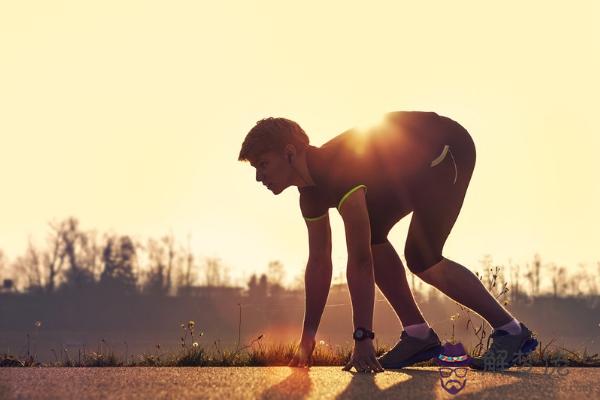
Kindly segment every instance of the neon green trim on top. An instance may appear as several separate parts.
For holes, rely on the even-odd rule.
[[[362,184],[356,186],[347,192],[342,198],[339,203],[337,207],[338,211],[339,211],[342,204],[351,194],[362,187],[364,187],[366,191],[367,189],[366,185]]]
[[[309,221],[313,221],[318,220],[328,215],[328,212],[326,212],[326,213],[320,216],[316,217],[304,217],[305,220]]]

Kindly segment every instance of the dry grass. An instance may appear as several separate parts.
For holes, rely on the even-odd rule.
[[[59,358],[55,350],[51,349],[55,358],[54,362],[43,364],[36,361],[35,356],[30,353],[30,338],[27,334],[27,353],[23,360],[8,354],[0,354],[0,367],[58,366],[63,367],[137,367],[150,366],[154,367],[217,366],[286,366],[297,349],[297,344],[280,344],[262,345],[262,334],[246,345],[240,347],[240,337],[242,316],[240,304],[238,339],[235,349],[222,349],[218,340],[214,342],[211,350],[202,343],[203,332],[197,332],[194,320],[179,326],[183,330],[178,350],[162,353],[160,344],[156,344],[154,352],[129,357],[127,351],[123,358],[118,358],[106,341],[102,340],[96,352],[88,353],[79,349],[76,358],[64,348]],[[522,362],[520,366],[549,367],[600,367],[600,360],[597,354],[588,354],[585,348],[580,352],[553,345],[555,338],[545,342],[538,338],[539,344],[537,350],[532,353]],[[472,311],[456,302],[461,310],[448,318],[452,324],[452,341],[454,341],[454,333],[455,323],[461,319],[466,321],[466,326],[477,339],[477,344],[466,352],[472,357],[481,356],[490,346],[489,324],[481,317],[476,321]],[[313,366],[344,366],[350,359],[353,348],[349,345],[334,345],[320,341],[316,346],[313,355]],[[499,302],[509,307],[509,302],[506,298],[509,289],[506,283],[498,289],[496,280],[500,272],[500,267],[494,267],[487,276],[487,287]],[[437,366],[433,360],[413,364],[415,366]],[[387,349],[375,342],[377,356],[382,355]],[[40,323],[36,321],[36,329],[40,328]],[[476,273],[480,281],[484,277]]]

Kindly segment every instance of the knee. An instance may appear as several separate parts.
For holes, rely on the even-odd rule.
[[[405,252],[406,259],[409,270],[427,283],[434,285],[438,277],[435,271],[432,267],[440,262],[443,258],[441,254],[431,256],[427,256],[418,251],[414,251],[409,248]]]

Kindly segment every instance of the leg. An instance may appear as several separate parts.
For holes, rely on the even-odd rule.
[[[390,242],[386,242],[371,245],[374,267],[375,282],[395,311],[403,326],[406,326],[425,322],[425,321],[415,301],[406,278],[405,268],[397,253]]]
[[[443,246],[459,214],[475,164],[475,147],[468,133],[450,145],[449,155],[439,164],[427,171],[416,189],[414,199],[414,209],[409,230],[405,251],[409,268],[422,279],[435,287],[454,300],[478,313],[494,327],[507,323],[513,318],[484,286],[478,278],[467,268],[442,256]]]
[[[494,328],[505,324],[511,321],[513,317],[495,298],[485,287],[481,281],[468,269],[462,265],[448,259],[444,258],[441,261],[423,271],[417,274],[421,279],[435,287],[454,300],[479,314],[489,322]]]

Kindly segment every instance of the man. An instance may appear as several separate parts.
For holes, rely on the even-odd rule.
[[[472,367],[481,369],[493,364],[497,370],[510,367],[516,354],[533,345],[532,332],[509,313],[467,268],[442,256],[442,249],[459,213],[475,164],[475,146],[469,133],[457,122],[433,112],[387,112],[379,123],[365,129],[355,128],[345,131],[319,147],[309,144],[309,138],[297,123],[285,118],[266,118],[257,122],[244,139],[238,161],[249,161],[256,170],[256,179],[277,195],[290,186],[298,187],[300,209],[308,230],[309,254],[305,275],[306,309],[299,347],[289,366],[311,366],[315,336],[329,292],[332,271],[331,252],[331,234],[328,210],[335,207],[343,218],[348,253],[347,278],[352,302],[355,344],[351,359],[343,370],[354,368],[360,372],[378,372],[386,368],[400,368],[437,357],[442,349],[440,340],[424,319],[412,296],[401,260],[387,237],[394,224],[409,213],[413,212],[404,251],[409,269],[423,280],[437,288],[454,300],[483,316],[494,327],[493,344],[481,359],[473,359]],[[372,325],[375,282],[401,319],[403,330],[399,342],[377,360],[373,343]]]

